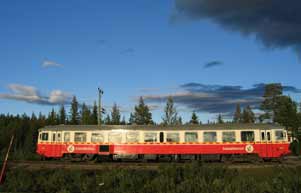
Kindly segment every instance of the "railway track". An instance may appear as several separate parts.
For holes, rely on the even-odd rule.
[[[149,162],[145,163],[139,162],[95,162],[97,163],[89,162],[81,162],[59,161],[10,161],[8,164],[8,169],[21,169],[19,168],[31,170],[52,169],[63,169],[86,170],[94,170],[117,169],[132,169],[151,170],[155,170],[161,167],[165,167],[173,165],[181,167],[192,162],[169,163],[171,162]],[[257,168],[280,167],[301,167],[301,158],[291,158],[285,160],[282,162],[269,162],[257,163],[237,162],[233,163],[207,162],[202,164],[211,167],[224,167],[236,169],[253,168]]]

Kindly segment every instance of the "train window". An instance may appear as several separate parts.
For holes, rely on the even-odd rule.
[[[42,140],[44,141],[48,141],[48,133],[42,133]]]
[[[254,140],[254,132],[252,131],[241,131],[241,141],[244,142],[253,142]]]
[[[39,139],[42,140],[42,135],[43,134],[39,133]]]
[[[86,142],[87,134],[82,132],[75,132],[74,135],[74,142]]]
[[[217,141],[217,137],[216,132],[204,132],[203,137],[203,141],[206,142],[216,142]]]
[[[271,139],[271,137],[270,132],[267,132],[267,140],[270,141]]]
[[[139,133],[137,132],[128,132],[126,135],[126,142],[132,143],[136,143],[139,142]]]
[[[157,142],[157,133],[144,133],[144,142]]]
[[[233,131],[234,132],[230,132],[226,131],[228,132],[222,132],[222,138],[223,142],[235,142],[236,138],[235,140],[235,132]]]
[[[166,136],[166,141],[169,142],[179,142],[180,141],[179,137],[179,133],[167,133]]]
[[[275,138],[277,141],[281,141],[285,139],[285,132],[284,132],[280,130],[276,131],[275,132]]]
[[[163,143],[164,141],[164,132],[160,132],[159,135],[160,139],[159,137],[160,140],[160,143]]]
[[[198,133],[196,132],[186,132],[185,135],[185,142],[198,142]]]
[[[65,132],[64,135],[64,142],[70,142],[70,132]]]
[[[60,142],[61,142],[61,134],[59,133],[57,133],[57,141]]]
[[[261,140],[264,141],[265,139],[265,132],[261,132]]]
[[[118,132],[113,132],[109,133],[109,142],[114,143],[121,143],[122,139],[122,133]]]
[[[103,143],[104,142],[104,138],[103,134],[99,133],[92,133],[91,140],[91,142],[96,142]]]
[[[56,141],[56,134],[54,133],[53,132],[52,139],[53,142]]]

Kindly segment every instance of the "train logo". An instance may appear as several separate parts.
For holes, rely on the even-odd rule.
[[[246,145],[245,150],[247,153],[251,153],[255,150],[254,149],[253,145],[249,144],[247,145]]]
[[[67,150],[69,153],[73,153],[75,149],[73,145],[69,145],[67,148]]]

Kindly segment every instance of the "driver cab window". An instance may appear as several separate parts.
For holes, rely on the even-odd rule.
[[[41,136],[41,140],[44,141],[48,141],[48,133],[42,133]]]
[[[275,131],[275,138],[278,142],[279,141],[285,140],[286,136],[286,133],[284,131],[278,130],[279,131]]]

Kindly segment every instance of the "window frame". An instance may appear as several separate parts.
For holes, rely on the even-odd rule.
[[[255,131],[240,131],[241,142],[255,142]],[[253,139],[254,140],[249,141],[251,140],[243,140],[243,133],[248,133],[246,132],[251,133],[252,133],[253,137],[252,135]]]
[[[156,132],[145,132],[143,135],[143,141],[146,143],[157,143],[158,141],[158,133]],[[148,141],[150,140],[146,141],[146,136],[148,135],[152,135],[155,137],[151,139],[155,139],[156,140]]]
[[[74,142],[79,143],[83,143],[87,142],[87,132],[74,132]],[[77,141],[76,138],[78,136],[75,136],[80,134],[83,134],[84,136],[84,140],[82,141]]]
[[[212,143],[217,142],[217,131],[204,131],[203,134],[203,142],[208,143]],[[211,141],[204,140],[206,139],[204,138],[208,136],[205,136],[210,133],[214,133],[215,135],[215,140]]]
[[[114,132],[109,132],[108,135],[108,142],[111,143],[118,143],[116,144],[121,143],[122,143],[122,133],[120,132],[112,131]],[[120,140],[116,141],[111,140],[114,135],[115,135],[116,138],[117,134],[119,139],[120,137]]]
[[[230,143],[236,142],[236,132],[234,131],[222,131],[222,142],[227,143],[227,142]],[[226,142],[224,134],[228,133],[229,134],[230,133],[234,135],[230,137],[232,138],[231,139],[235,138],[233,139],[235,140],[229,140],[231,141],[227,140]]]
[[[105,139],[105,138],[104,134],[97,132],[92,132],[91,135],[91,142],[94,143],[104,143]],[[98,140],[94,140],[95,136],[96,135],[97,135],[96,139],[100,136],[101,136],[102,140],[100,141]]]
[[[166,142],[173,143],[179,143],[180,141],[180,133],[178,132],[170,132],[166,133]],[[173,138],[169,135],[173,135],[177,136],[177,138],[176,136],[177,140],[169,140]]]
[[[132,132],[127,132],[126,135],[126,142],[129,143],[138,143],[139,141],[139,132],[137,131],[130,131]],[[129,137],[129,135],[135,135],[135,137]],[[134,141],[128,140],[130,139],[136,139]]]
[[[193,143],[198,142],[199,138],[198,132],[194,132],[190,131],[192,132],[185,132],[184,135],[184,139],[185,143]],[[193,141],[188,141],[186,137],[188,134],[195,134],[196,138],[195,139],[197,140]]]
[[[65,142],[70,142],[71,140],[71,133],[69,132],[64,132],[63,142],[64,141]],[[67,134],[69,136],[69,140],[67,141],[66,138]]]
[[[275,130],[274,133],[276,142],[277,141],[284,141],[286,139],[286,135],[284,131],[282,130]],[[280,132],[281,132],[282,136],[282,139],[278,139],[277,134],[275,133]]]
[[[44,132],[42,133],[42,137],[41,141],[48,141],[49,139],[49,133],[48,132]],[[44,136],[48,136],[46,138],[48,139],[44,139]]]

